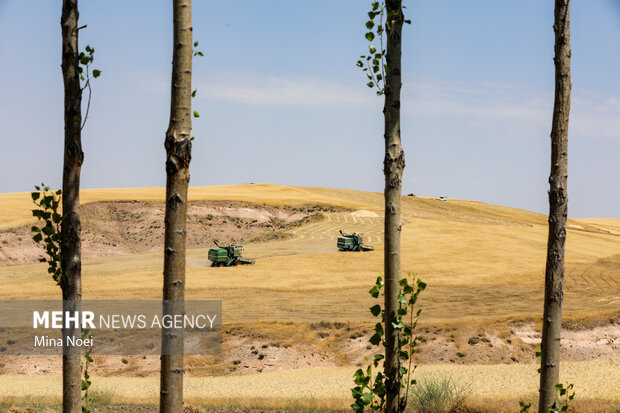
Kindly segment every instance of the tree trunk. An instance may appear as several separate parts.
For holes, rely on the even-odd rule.
[[[183,314],[185,293],[185,258],[187,199],[189,176],[189,166],[191,158],[191,78],[193,45],[192,38],[191,0],[173,0],[173,52],[171,90],[171,106],[169,126],[165,136],[167,182],[166,187],[164,266],[164,283],[163,288],[164,314]],[[183,409],[183,329],[163,329],[162,337],[160,412],[173,413],[181,413]]]
[[[64,311],[79,311],[82,293],[81,284],[81,240],[80,203],[79,196],[81,167],[84,158],[81,142],[81,107],[82,93],[78,71],[79,66],[78,35],[78,0],[63,0],[61,23],[62,33],[62,68],[64,87],[64,112],[65,134],[62,208],[64,217],[61,228],[61,264],[62,274],[61,283]],[[66,336],[82,336],[79,327],[63,328],[63,413],[81,413],[81,364],[79,348],[66,348]]]
[[[385,126],[384,136],[385,140],[385,153],[384,164],[385,186],[384,198],[385,202],[384,242],[385,300],[385,371],[387,391],[386,398],[386,412],[398,412],[401,408],[401,382],[399,348],[400,334],[392,325],[397,315],[398,305],[399,281],[401,277],[401,249],[400,245],[401,225],[401,195],[402,177],[405,164],[404,154],[401,143],[400,126],[401,57],[401,38],[403,22],[402,0],[386,0],[388,20],[392,22],[387,31],[387,44],[385,90],[384,116]]]
[[[557,395],[556,385],[559,381],[560,343],[562,316],[562,308],[566,228],[568,199],[567,194],[567,155],[571,84],[570,69],[570,37],[569,0],[556,0],[554,29],[555,33],[555,96],[551,135],[552,144],[549,201],[549,225],[545,281],[544,310],[541,349],[541,363],[539,413],[546,413],[555,402]]]

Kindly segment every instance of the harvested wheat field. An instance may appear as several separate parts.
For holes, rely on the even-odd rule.
[[[354,367],[363,364],[373,323],[368,308],[375,303],[367,292],[382,269],[383,194],[339,189],[262,185],[191,187],[188,228],[187,299],[222,299],[225,333],[222,356],[188,357],[187,402],[200,406],[233,406],[267,408],[300,407],[345,409],[348,405]],[[402,268],[429,283],[419,302],[422,311],[419,333],[423,338],[417,360],[419,377],[435,374],[451,377],[469,387],[469,402],[517,410],[518,398],[532,399],[536,391],[535,348],[539,339],[547,232],[545,215],[472,201],[450,199],[445,203],[429,197],[403,197]],[[568,219],[564,313],[567,328],[563,345],[563,379],[576,383],[578,399],[592,401],[587,410],[620,402],[620,219]],[[163,192],[161,188],[89,189],[81,192],[84,215],[83,299],[160,299],[162,286]],[[0,299],[57,299],[60,290],[47,275],[45,265],[36,261],[40,253],[29,239],[31,201],[26,193],[0,195]],[[142,359],[99,356],[93,365],[95,389],[111,404],[147,404],[157,402],[157,357]],[[0,360],[0,385],[7,405],[22,400],[56,402],[59,394],[59,359],[51,357],[25,361],[7,356]],[[255,265],[226,268],[210,268],[206,255],[215,237],[245,244],[244,255],[257,259]],[[335,245],[339,230],[362,233],[366,243],[375,246],[374,252],[338,253]]]

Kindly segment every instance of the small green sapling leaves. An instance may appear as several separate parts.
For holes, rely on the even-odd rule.
[[[426,284],[417,278],[413,284],[408,281],[414,275],[409,274],[399,281],[399,307],[396,320],[392,325],[399,333],[398,343],[399,347],[399,358],[404,364],[399,367],[399,373],[401,377],[407,376],[400,385],[405,389],[403,394],[408,394],[409,386],[417,384],[415,380],[410,378],[417,366],[412,366],[412,356],[415,352],[417,340],[413,335],[421,310],[414,311],[413,306],[417,301],[418,296],[426,288]],[[354,401],[351,406],[354,412],[362,413],[367,410],[374,411],[383,411],[385,407],[386,384],[384,375],[379,371],[373,374],[373,368],[379,368],[384,356],[381,352],[373,355],[372,359],[366,369],[358,369],[354,375],[355,386],[350,390]],[[374,334],[369,338],[370,345],[385,347],[384,334],[384,327],[385,315],[378,303],[369,308],[372,315],[379,318],[379,322],[375,323]],[[382,277],[378,277],[373,287],[368,291],[373,298],[377,298],[383,293],[384,283]]]
[[[60,240],[61,233],[62,215],[60,211],[62,190],[53,191],[47,186],[42,184],[35,186],[36,192],[31,192],[31,197],[36,208],[32,210],[33,217],[37,218],[40,224],[31,226],[32,239],[36,244],[43,244],[46,257],[40,258],[40,262],[48,262],[48,267],[47,271],[58,285],[60,285],[62,278]]]

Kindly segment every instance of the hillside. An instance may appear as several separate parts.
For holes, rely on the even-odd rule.
[[[368,309],[374,302],[367,291],[383,268],[383,194],[346,190],[268,185],[246,185],[190,188],[188,230],[187,298],[223,300],[225,331],[222,356],[187,356],[188,385],[203,386],[207,379],[214,391],[189,398],[200,403],[277,406],[291,402],[314,408],[321,399],[345,408],[349,403],[351,366],[361,365],[370,353],[368,342],[373,327]],[[464,200],[439,201],[432,198],[403,196],[403,271],[415,273],[430,285],[420,299],[419,350],[415,357],[422,375],[447,374],[471,384],[475,403],[507,403],[507,410],[514,410],[512,396],[531,399],[535,388],[535,349],[539,341],[547,230],[545,216],[527,211]],[[591,410],[617,402],[616,380],[600,388],[600,377],[608,377],[620,358],[620,219],[569,219],[567,245],[562,360],[575,373],[570,373]],[[162,285],[163,191],[157,188],[82,190],[84,247],[83,284],[85,299],[160,299]],[[61,293],[36,258],[41,252],[29,239],[31,201],[28,194],[0,194],[0,299],[56,299]],[[96,356],[92,370],[100,390],[112,394],[114,403],[149,403],[156,399],[155,389],[142,397],[127,396],[117,389],[154,386],[160,359],[154,356]],[[0,387],[12,389],[8,394],[18,398],[28,393],[34,382],[44,398],[57,393],[60,358],[0,356]],[[245,243],[245,255],[256,259],[256,265],[228,268],[211,268],[206,256],[213,239]],[[339,253],[335,245],[339,230],[362,233],[366,243],[376,246],[375,252]],[[283,380],[291,384],[291,394],[265,392],[264,404],[257,403],[251,384],[258,380],[271,389]],[[225,391],[233,381],[240,390],[235,397],[223,402],[217,390]],[[482,370],[497,383],[493,386],[476,380]],[[304,399],[308,391],[319,399]]]
[[[324,320],[367,321],[368,287],[382,269],[382,194],[347,190],[267,185],[242,185],[238,186],[200,187],[190,189],[190,202],[234,201],[268,205],[262,209],[318,205],[336,207],[330,212],[323,212],[323,220],[285,229],[288,239],[246,244],[246,255],[259,259],[255,266],[220,269],[207,267],[206,250],[211,242],[205,229],[193,245],[202,244],[203,248],[190,249],[188,256],[188,298],[223,298],[226,318],[229,322],[247,321],[248,313],[256,320],[320,321]],[[464,200],[439,201],[423,197],[403,197],[403,270],[416,273],[431,285],[422,301],[425,320],[434,321],[474,318],[537,317],[540,309],[547,233],[545,216],[521,210]],[[619,220],[570,219],[567,240],[567,257],[565,314],[570,317],[613,313],[620,309],[620,247]],[[117,258],[94,255],[84,262],[84,298],[158,298],[161,290],[161,255],[159,251],[143,252],[131,246]],[[28,291],[37,291],[37,298],[57,297],[57,287],[46,276],[42,263],[0,266],[1,298],[28,298]],[[108,215],[111,226],[133,225],[133,220],[124,220],[118,209],[128,213],[133,204],[119,201],[137,201],[155,203],[161,212],[162,190],[155,188],[84,190],[82,196],[85,211],[90,211],[88,204],[115,201],[116,216]],[[1,194],[2,226],[15,228],[33,222],[28,216],[31,208],[28,194]],[[340,228],[363,233],[367,242],[379,248],[374,252],[361,254],[336,253],[335,240]],[[160,223],[149,231],[163,231]],[[347,290],[347,301],[342,300],[342,292]],[[138,237],[133,243],[145,242]],[[85,229],[91,230],[85,218]],[[85,245],[85,256],[91,253]],[[198,221],[193,228],[202,228]]]

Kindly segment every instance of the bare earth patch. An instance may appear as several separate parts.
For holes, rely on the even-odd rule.
[[[365,357],[370,357],[377,351],[368,341],[372,333],[372,325],[322,322],[318,323],[263,323],[256,325],[225,325],[221,356],[186,356],[186,373],[190,376],[244,375],[296,369],[356,366],[366,365]],[[452,363],[462,365],[487,365],[529,363],[535,363],[535,351],[540,342],[540,333],[533,324],[516,323],[512,324],[488,323],[484,325],[420,325],[417,331],[418,349],[414,359],[416,364],[425,365]],[[620,360],[620,323],[615,323],[579,330],[563,330],[561,357],[563,361]],[[158,375],[160,366],[159,356],[95,356],[91,371],[97,376],[152,377]],[[57,356],[0,356],[0,375],[29,375],[38,376],[54,374],[61,370],[61,358]]]

